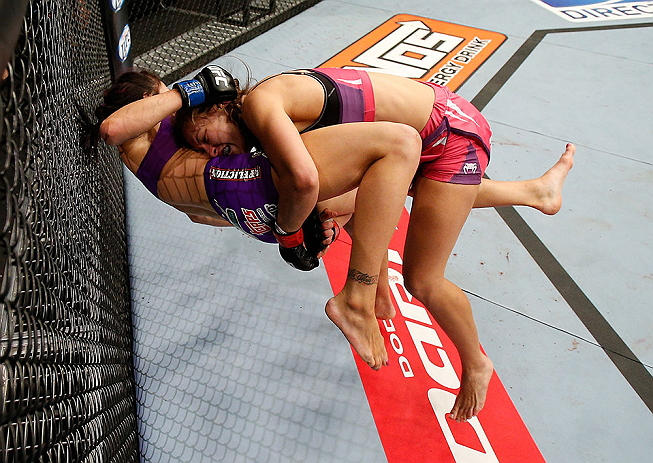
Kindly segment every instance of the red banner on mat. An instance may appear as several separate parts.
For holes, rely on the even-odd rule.
[[[538,463],[544,460],[496,373],[492,376],[485,406],[478,416],[466,423],[458,423],[446,417],[453,404],[460,385],[461,365],[456,349],[425,308],[406,291],[403,285],[402,268],[403,249],[409,216],[405,209],[389,248],[389,279],[397,315],[393,320],[379,322],[389,356],[389,365],[375,372],[353,352],[377,428],[389,463],[493,463]],[[344,232],[342,238],[335,243],[323,259],[334,293],[339,292],[345,282],[351,245],[349,237]]]

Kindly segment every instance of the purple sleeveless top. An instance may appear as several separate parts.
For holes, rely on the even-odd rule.
[[[142,182],[144,186],[158,198],[157,183],[161,173],[165,165],[171,158],[183,145],[183,140],[177,137],[174,132],[171,121],[171,117],[169,116],[161,122],[159,129],[149,149],[141,163],[136,173],[137,178]]]
[[[205,167],[204,176],[206,192],[212,206],[219,215],[246,234],[266,243],[278,243],[272,232],[277,213],[278,193],[274,185],[271,173],[271,165],[268,159],[260,152],[252,152],[212,158]]]
[[[219,215],[246,234],[267,243],[276,243],[272,230],[277,211],[278,195],[271,176],[271,165],[268,159],[260,152],[215,157],[207,162],[204,173],[204,181],[207,195],[214,209]],[[136,176],[152,194],[158,198],[157,183],[164,166],[178,150],[184,146],[183,140],[175,136],[170,117],[163,120],[152,144],[137,171]]]

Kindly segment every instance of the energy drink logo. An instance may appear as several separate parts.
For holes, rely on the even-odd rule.
[[[505,35],[498,33],[405,14],[395,16],[356,42],[321,65],[321,67],[352,68],[392,74],[446,85],[452,90],[456,90],[506,39]]]
[[[589,1],[567,0],[531,0],[549,10],[569,21],[578,22],[636,19],[643,19],[653,17],[653,1],[644,1],[636,2],[623,0],[619,1],[597,1],[593,2]]]

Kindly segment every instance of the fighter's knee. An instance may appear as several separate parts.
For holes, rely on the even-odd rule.
[[[421,153],[421,139],[419,133],[413,127],[403,124],[398,124],[395,135],[396,139],[395,141],[397,148],[396,155],[402,157],[406,161],[415,163],[419,162],[419,158]]]
[[[404,286],[407,291],[413,296],[420,300],[424,299],[426,295],[427,285],[423,281],[418,278],[418,276],[412,273],[404,273]]]
[[[437,277],[432,274],[425,274],[423,270],[417,271],[406,270],[406,266],[404,266],[404,286],[409,293],[418,300],[423,303],[433,303],[438,299],[438,295],[443,293],[445,281],[443,277]]]

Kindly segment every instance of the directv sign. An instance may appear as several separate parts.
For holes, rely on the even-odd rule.
[[[600,21],[613,20],[642,19],[653,18],[653,1],[647,1],[633,2],[632,0],[610,1],[556,0],[532,0],[547,9],[569,21],[574,22]]]

